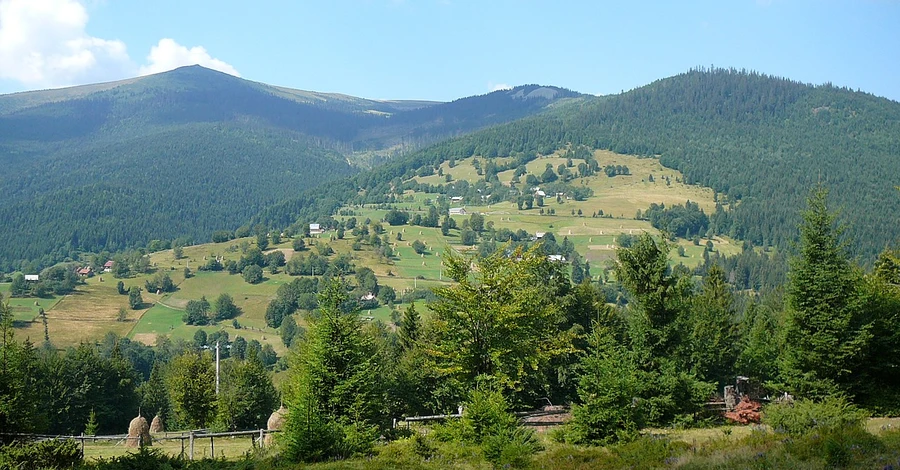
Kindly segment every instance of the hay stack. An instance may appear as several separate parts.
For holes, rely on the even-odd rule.
[[[152,433],[161,433],[165,432],[163,422],[161,417],[157,414],[153,419],[150,425],[149,431]]]
[[[279,409],[273,412],[270,416],[267,422],[267,430],[281,430],[284,424],[287,410],[282,403]],[[265,446],[269,446],[273,444],[274,437],[273,434],[266,434],[265,439]]]
[[[152,445],[152,439],[149,430],[149,425],[144,417],[139,415],[130,422],[128,432],[128,438],[125,443],[126,447],[130,447],[134,448],[144,446],[148,446]]]

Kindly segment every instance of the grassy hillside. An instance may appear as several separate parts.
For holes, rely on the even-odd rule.
[[[158,335],[190,340],[199,328],[209,332],[225,329],[231,338],[238,336],[271,344],[280,355],[286,352],[277,330],[266,325],[266,310],[279,288],[295,279],[282,268],[276,275],[266,269],[263,283],[247,284],[240,275],[197,270],[212,258],[237,261],[257,240],[253,237],[187,246],[177,260],[172,249],[149,254],[151,271],[124,280],[125,288],[144,287],[145,282],[159,272],[168,272],[178,289],[171,293],[142,292],[146,304],[139,310],[127,309],[128,297],[116,293],[116,280],[109,274],[91,277],[71,295],[49,299],[16,298],[11,301],[21,334],[36,341],[44,336],[42,319],[37,315],[41,307],[47,312],[49,339],[59,346],[75,345],[83,341],[97,341],[109,330],[148,344],[154,344]],[[576,251],[592,265],[592,275],[598,280],[614,255],[619,234],[636,235],[644,231],[657,232],[647,220],[635,220],[636,213],[652,203],[682,204],[687,200],[696,201],[705,211],[715,208],[710,189],[684,183],[681,173],[663,167],[655,160],[597,150],[592,156],[602,163],[628,165],[632,174],[613,177],[597,174],[578,179],[577,184],[592,188],[595,193],[582,202],[566,199],[547,201],[545,216],[537,206],[520,211],[514,203],[466,204],[467,215],[453,215],[458,227],[468,224],[471,214],[482,214],[486,225],[501,230],[552,233],[558,242],[571,241]],[[443,272],[442,254],[447,250],[466,252],[480,248],[463,244],[459,227],[443,235],[440,228],[411,225],[394,226],[381,222],[384,232],[379,237],[387,240],[393,252],[390,258],[382,257],[366,237],[355,237],[348,229],[340,240],[334,230],[304,240],[309,249],[295,254],[289,237],[265,251],[282,250],[287,261],[317,252],[315,243],[326,243],[336,252],[328,257],[332,261],[342,254],[350,255],[355,269],[370,268],[381,285],[393,287],[399,296],[417,289],[428,289],[449,283]],[[205,297],[212,303],[222,293],[230,294],[243,313],[237,318],[239,329],[229,320],[202,327],[186,325],[182,319],[188,302]],[[408,189],[390,207],[426,217],[430,206],[437,202],[436,195]],[[351,217],[361,225],[383,221],[389,208],[374,206],[347,206],[339,210],[338,222],[349,225]],[[693,267],[701,263],[706,241],[696,246],[691,240],[679,239],[674,243],[684,249],[683,257],[674,248],[670,256],[671,263]],[[471,157],[441,168],[457,183],[477,184],[479,179]],[[724,236],[710,240],[715,253],[738,254],[741,247]],[[555,166],[566,161],[559,153],[529,162],[528,172],[540,173],[548,162]],[[392,309],[383,305],[362,312],[363,316],[392,323]],[[437,183],[438,175],[423,177],[412,175],[404,184]],[[418,255],[412,245],[417,240],[425,244],[425,251]],[[128,310],[125,321],[116,320],[120,307]],[[397,300],[395,318],[408,305]],[[505,172],[498,176],[508,184],[513,177]],[[305,324],[302,312],[294,316],[299,325]],[[592,217],[598,210],[610,214],[605,217]],[[194,272],[190,278],[184,278],[185,267]],[[490,240],[486,232],[479,243]]]
[[[622,94],[555,106],[551,111],[444,142],[340,184],[331,185],[324,199],[305,194],[266,209],[258,219],[276,225],[327,217],[336,210],[336,200],[372,203],[391,201],[392,180],[426,168],[438,168],[444,163],[477,155],[499,163],[511,158],[527,162],[571,145],[658,159],[663,166],[681,171],[687,183],[699,183],[714,190],[727,215],[717,225],[718,232],[762,246],[789,248],[795,237],[804,199],[819,182],[830,188],[832,201],[841,209],[841,220],[849,224],[853,253],[871,261],[880,250],[897,242],[896,233],[883,228],[895,226],[900,219],[895,188],[900,181],[900,103],[859,92],[828,86],[813,86],[750,72],[718,69],[690,71]]]

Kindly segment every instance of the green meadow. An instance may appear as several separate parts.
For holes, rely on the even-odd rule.
[[[127,298],[116,291],[117,280],[106,274],[90,278],[71,295],[49,299],[14,299],[10,301],[20,334],[33,338],[43,338],[43,325],[38,315],[41,308],[46,312],[51,340],[60,347],[98,339],[110,330],[153,345],[158,335],[190,340],[200,327],[184,325],[182,318],[187,302],[205,297],[212,304],[220,294],[228,293],[242,312],[237,319],[240,329],[235,328],[230,320],[201,328],[208,332],[223,329],[232,337],[238,335],[272,344],[280,354],[286,352],[277,331],[265,325],[265,311],[280,286],[291,281],[292,277],[282,272],[273,275],[266,268],[263,282],[250,285],[239,275],[197,270],[214,257],[238,261],[245,248],[256,244],[253,237],[218,243],[208,243],[185,247],[181,258],[176,259],[171,249],[150,254],[151,272],[122,280],[126,289],[135,286],[143,288],[146,280],[161,271],[168,272],[178,289],[171,293],[142,292],[145,304],[138,310],[127,309]],[[552,233],[559,244],[567,237],[590,264],[594,278],[615,259],[616,237],[622,234],[658,233],[646,220],[635,220],[635,214],[646,209],[651,203],[682,204],[687,200],[695,201],[707,212],[714,210],[713,192],[707,188],[683,184],[680,172],[660,166],[658,160],[597,151],[595,157],[601,165],[627,165],[632,175],[611,177],[601,174],[573,180],[569,184],[589,186],[595,194],[584,201],[546,198],[543,209],[519,210],[515,204],[506,202],[489,205],[467,205],[468,216],[452,216],[459,227],[474,213],[483,214],[486,223],[496,228]],[[394,288],[400,296],[413,289],[432,288],[450,283],[444,276],[442,255],[448,251],[465,253],[475,247],[462,246],[458,228],[444,237],[439,229],[408,225],[393,226],[383,223],[384,234],[394,251],[392,259],[381,258],[367,243],[358,250],[352,250],[354,238],[348,230],[340,241],[332,231],[305,240],[311,251],[315,243],[328,243],[338,254],[349,253],[355,266],[372,268],[381,284]],[[674,241],[670,261],[693,267],[701,262],[706,239],[695,246],[690,240]],[[396,208],[424,215],[437,195],[408,191]],[[445,161],[440,168],[455,180],[465,180],[474,183],[480,178],[470,158],[457,161],[453,169]],[[387,211],[370,207],[347,206],[359,223],[381,221]],[[566,160],[555,154],[528,162],[527,172],[539,175],[548,163],[555,168]],[[726,254],[738,253],[741,247],[729,239],[717,237],[711,240],[714,250]],[[391,321],[391,308],[383,306],[360,314],[387,323]],[[295,255],[289,238],[266,250],[281,249],[288,260]],[[444,182],[444,176],[432,175],[414,180],[436,184]],[[427,246],[424,254],[416,254],[411,245],[417,239]],[[498,173],[499,180],[508,184],[514,170]],[[125,306],[126,321],[117,321],[118,312]],[[296,314],[298,324],[305,325],[304,313]],[[0,284],[0,292],[8,292],[9,284]],[[608,217],[591,217],[602,210]],[[684,257],[678,254],[677,245],[683,247]],[[401,312],[407,305],[398,303],[397,308]],[[185,279],[185,267],[193,274]],[[335,216],[340,221],[350,216]]]

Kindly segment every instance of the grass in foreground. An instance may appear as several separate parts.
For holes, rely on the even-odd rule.
[[[783,469],[808,468],[885,468],[889,465],[897,465],[900,457],[900,430],[880,431],[874,434],[861,429],[822,431],[792,438],[760,428],[720,427],[708,429],[684,431],[682,438],[648,435],[632,442],[603,447],[577,446],[553,442],[545,435],[541,437],[543,450],[531,456],[509,456],[511,463],[495,467],[485,460],[481,448],[449,442],[439,442],[426,435],[424,439],[406,438],[377,446],[372,455],[340,461],[306,465],[296,465],[281,461],[272,449],[262,452],[253,450],[249,438],[217,439],[215,443],[215,462],[203,460],[194,463],[191,468],[291,469],[295,468],[326,469],[470,469],[517,468],[573,470],[578,469],[664,468],[702,469],[733,468]],[[153,454],[135,454],[135,450],[111,444],[88,445],[85,449],[86,468],[164,468],[182,453],[178,440],[155,444]],[[195,459],[206,459],[211,455],[209,441],[196,440],[194,453]],[[97,459],[119,457],[118,466]],[[182,469],[186,461],[174,466]]]

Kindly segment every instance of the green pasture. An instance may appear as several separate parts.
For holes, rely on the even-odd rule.
[[[158,335],[167,335],[177,327],[182,325],[182,316],[186,313],[182,310],[174,309],[158,303],[148,310],[135,325],[129,333],[129,337],[133,339],[141,339],[151,337]]]
[[[52,309],[63,298],[59,295],[52,298],[6,298],[5,295],[8,294],[8,287],[4,294],[4,301],[8,301],[8,304],[13,315],[13,321],[18,322],[24,322],[39,321],[38,317],[41,309],[46,312]]]
[[[278,287],[285,283],[289,283],[292,277],[281,273],[273,275],[266,269],[263,282],[255,285],[247,283],[240,274],[231,275],[224,271],[214,272],[199,272],[179,285],[177,290],[166,298],[165,303],[171,307],[183,309],[190,300],[199,300],[203,295],[212,304],[220,294],[227,293],[232,296],[236,304],[244,312],[238,318],[240,323],[259,328],[265,327],[265,311],[268,304],[274,298]]]
[[[231,340],[239,335],[249,341],[255,339],[263,343],[270,343],[279,355],[285,353],[286,349],[281,342],[278,332],[270,328],[249,328],[243,326],[239,329],[234,328],[230,320],[224,321],[214,325],[199,326],[187,325],[182,322],[183,310],[157,304],[146,312],[130,332],[128,337],[148,344],[154,344],[157,335],[163,335],[173,339],[192,340],[197,331],[202,329],[208,334],[221,330],[227,331]]]
[[[185,247],[181,258],[176,260],[172,249],[150,254],[152,272],[122,280],[126,289],[135,286],[143,288],[146,280],[164,270],[177,285],[174,293],[143,292],[145,307],[139,310],[127,309],[126,322],[116,321],[118,310],[127,305],[127,296],[118,295],[115,287],[118,280],[107,274],[91,277],[71,295],[55,299],[11,299],[15,319],[26,323],[16,332],[34,338],[43,337],[43,324],[33,321],[42,307],[47,313],[51,340],[62,346],[101,337],[109,330],[151,342],[160,334],[191,340],[198,327],[183,325],[181,318],[188,301],[205,297],[212,304],[221,293],[229,293],[243,312],[237,319],[244,328],[235,331],[230,323],[202,328],[209,331],[225,327],[231,336],[238,334],[271,343],[278,349],[283,348],[276,332],[265,325],[265,311],[280,285],[291,281],[292,277],[282,273],[273,275],[266,268],[264,281],[256,285],[247,284],[241,276],[221,272],[204,272],[197,269],[215,256],[237,261],[245,248],[256,244],[255,236],[218,243],[209,243]],[[690,198],[710,213],[714,209],[713,192],[707,188],[682,184],[680,172],[662,167],[657,160],[597,151],[595,157],[601,165],[627,165],[632,175],[609,178],[603,173],[569,182],[591,187],[595,194],[585,202],[546,197],[543,209],[519,210],[515,204],[506,201],[491,205],[466,205],[469,215],[453,217],[459,227],[474,213],[483,213],[486,224],[515,231],[522,229],[532,235],[538,232],[553,233],[559,244],[567,237],[590,264],[594,277],[615,257],[615,238],[621,234],[657,233],[648,222],[634,219],[637,210],[645,211],[651,203],[683,203]],[[348,230],[343,240],[332,240],[333,232],[305,239],[310,248],[299,255],[315,252],[314,242],[328,243],[336,253],[350,253],[356,268],[370,267],[382,285],[392,286],[399,294],[415,288],[425,288],[449,284],[443,275],[442,257],[446,250],[465,252],[473,248],[461,245],[458,229],[444,237],[439,229],[414,226],[391,226],[383,223],[384,233],[395,252],[393,259],[385,260],[366,242],[355,252],[351,247],[355,240]],[[701,262],[706,239],[698,247],[689,240],[677,240],[674,244],[684,247],[685,256],[679,256],[675,245],[670,255],[671,262],[693,267]],[[395,206],[401,209],[427,214],[427,204],[438,195],[408,191]],[[456,180],[476,181],[480,178],[472,164],[472,158],[458,160],[454,168],[442,163],[443,172]],[[387,211],[370,207],[348,206],[360,224],[382,220]],[[540,175],[548,163],[555,168],[566,160],[555,154],[527,163],[529,173]],[[740,245],[726,238],[714,238],[714,251],[729,255],[740,253]],[[389,323],[391,311],[385,306],[364,314]],[[283,250],[287,259],[294,255],[291,239],[285,237],[281,244],[268,248]],[[416,239],[428,246],[424,256],[415,253],[411,245]],[[435,174],[416,181],[436,184],[444,182],[444,177]],[[507,183],[513,178],[511,170],[499,174],[500,180]],[[591,217],[599,209],[614,217]],[[192,271],[193,277],[184,278],[185,266]],[[9,292],[9,283],[0,285],[0,292]],[[350,216],[336,216],[341,221]]]

